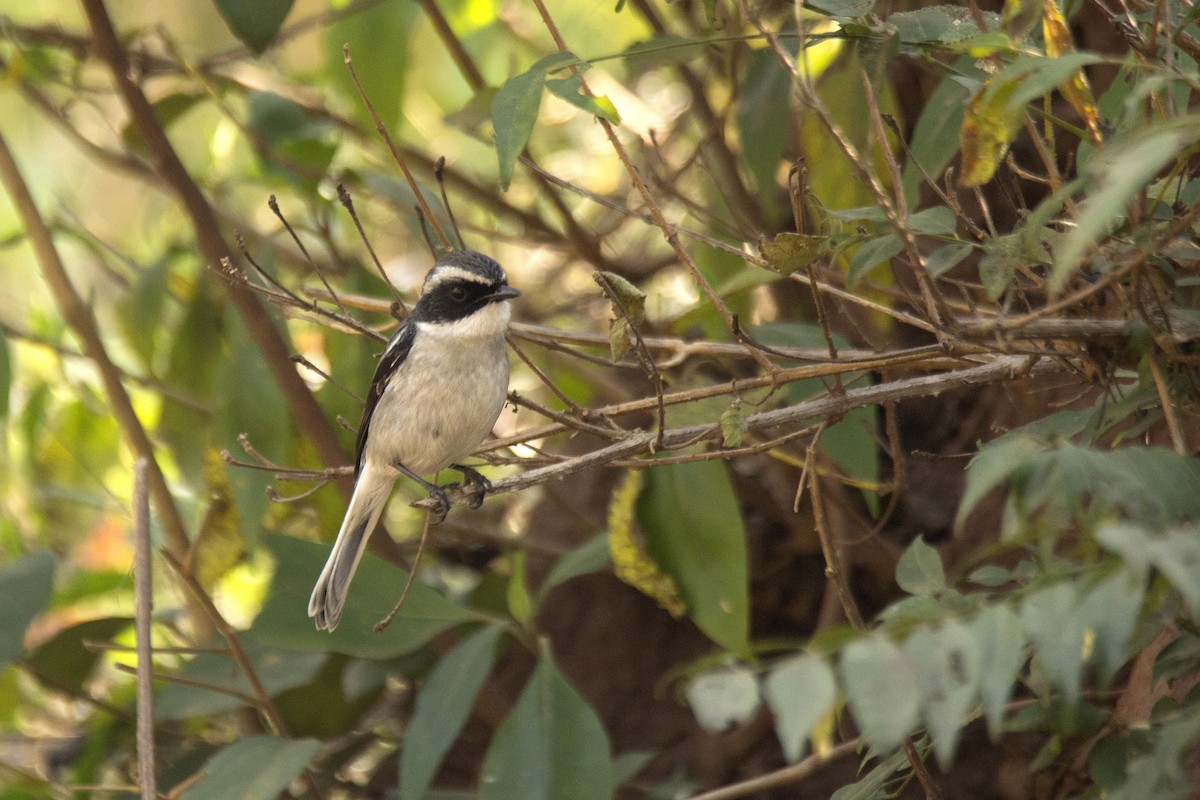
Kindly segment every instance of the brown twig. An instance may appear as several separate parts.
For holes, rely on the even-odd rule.
[[[152,596],[152,546],[150,536],[149,492],[147,486],[149,463],[145,456],[139,456],[135,462],[133,501],[135,559],[134,572],[135,594],[136,684],[136,727],[138,774],[142,800],[153,800],[157,799],[153,705],[153,663],[151,633],[153,607]]]
[[[418,204],[444,247],[453,250],[452,244],[429,206],[419,186],[407,165],[406,161],[374,107],[369,96],[361,84],[351,58],[349,44],[343,44],[343,60],[359,94],[375,126],[377,132],[386,144],[393,159],[400,169]]]
[[[807,420],[843,416],[852,409],[916,397],[935,395],[950,389],[961,389],[1013,378],[1061,372],[1072,362],[1019,356],[1001,356],[979,365],[933,375],[908,378],[848,391],[843,395],[813,398],[794,405],[757,413],[746,418],[747,432],[799,424]],[[518,475],[493,481],[492,494],[515,492],[588,469],[649,453],[658,437],[656,432],[634,432],[624,439],[596,450],[549,465],[527,470]],[[670,450],[720,436],[719,427],[711,424],[700,424],[667,430],[662,439],[662,451]],[[470,500],[464,493],[447,492],[451,504],[456,505]],[[436,501],[424,499],[411,504],[418,508],[432,508]]]
[[[678,232],[666,218],[654,197],[642,179],[610,122],[597,116],[597,120],[647,209],[662,232],[667,242],[703,293],[708,301],[721,317],[729,329],[733,330],[733,314],[700,271],[687,249],[682,246]],[[543,22],[560,51],[568,50],[556,24],[542,0],[533,0]],[[776,368],[762,353],[752,348],[747,348],[750,355],[764,370],[771,371]],[[581,79],[580,89],[587,94],[592,94],[585,79]]]
[[[216,215],[202,192],[185,168],[167,137],[155,112],[138,84],[102,0],[81,0],[91,29],[95,52],[108,68],[156,172],[175,194],[191,221],[201,253],[210,265],[218,265],[230,255]],[[234,287],[229,296],[286,400],[291,415],[325,464],[344,463],[348,458],[332,426],[288,358],[289,350],[276,326],[252,292]],[[348,498],[351,488],[348,482],[342,482],[341,487]]]
[[[64,319],[79,338],[85,354],[96,365],[114,416],[132,453],[149,460],[148,484],[169,548],[181,555],[187,552],[189,540],[185,525],[163,474],[154,458],[154,447],[132,404],[121,378],[121,373],[110,357],[91,312],[71,282],[48,227],[41,215],[5,139],[0,134],[0,178],[21,219],[44,278]]]

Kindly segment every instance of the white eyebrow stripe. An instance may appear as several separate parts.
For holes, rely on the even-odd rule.
[[[485,285],[492,283],[488,277],[467,269],[455,266],[439,266],[429,275],[422,290],[427,291],[444,282],[456,280],[465,280]]]

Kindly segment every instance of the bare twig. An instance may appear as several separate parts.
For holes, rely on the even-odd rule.
[[[152,596],[152,547],[150,539],[150,517],[147,481],[149,462],[145,456],[138,456],[134,466],[134,490],[133,494],[135,562],[134,571],[135,593],[135,630],[137,654],[136,675],[137,696],[136,715],[138,775],[142,800],[157,800],[156,779],[152,673],[153,669],[151,631],[153,607]]]
[[[444,247],[453,250],[452,244],[428,204],[419,186],[407,165],[406,161],[374,107],[359,79],[351,58],[349,44],[343,44],[343,59],[362,100],[379,134],[387,146],[395,162],[401,170],[418,204]]]

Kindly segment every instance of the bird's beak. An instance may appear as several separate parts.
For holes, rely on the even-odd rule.
[[[508,285],[505,285],[485,297],[487,302],[496,302],[510,300],[520,296],[522,294],[518,290]]]

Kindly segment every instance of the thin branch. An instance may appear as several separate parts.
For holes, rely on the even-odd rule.
[[[342,45],[344,63],[369,114],[379,134],[387,146],[395,162],[399,167],[417,202],[444,247],[448,249],[453,249],[451,242],[433,213],[399,149],[395,143],[361,83],[353,64],[348,43]]]
[[[151,105],[133,78],[134,74],[102,0],[81,0],[91,29],[95,52],[108,68],[156,172],[175,194],[191,222],[203,259],[215,267],[230,256],[217,216],[203,193],[182,164]],[[253,293],[235,286],[229,296],[285,398],[292,417],[326,464],[344,463],[349,459],[332,426],[290,361],[289,351],[280,332]],[[348,498],[351,488],[348,481],[339,484]]]
[[[847,391],[844,395],[813,398],[797,404],[754,414],[746,418],[747,432],[798,424],[808,420],[844,415],[853,409],[915,397],[936,395],[951,389],[962,389],[1020,377],[1062,372],[1074,362],[1025,356],[1001,356],[983,364],[933,375],[914,377]],[[514,492],[622,459],[648,454],[658,437],[656,432],[636,432],[622,440],[590,452],[557,463],[528,470],[520,474],[493,481],[492,494]],[[690,445],[700,440],[719,438],[719,427],[711,424],[700,424],[668,430],[663,436],[662,451]],[[461,491],[448,491],[447,496],[453,506],[469,502],[472,498]],[[418,508],[433,508],[438,501],[427,498],[411,504]]]
[[[147,459],[150,466],[148,477],[149,490],[170,548],[181,555],[187,552],[189,540],[185,525],[163,474],[154,457],[154,445],[136,413],[122,380],[120,371],[109,356],[94,317],[72,283],[58,252],[50,230],[43,219],[5,139],[0,134],[0,178],[20,217],[44,278],[64,319],[79,338],[85,353],[96,365],[114,416],[132,454]]]
[[[156,779],[152,672],[153,664],[151,633],[153,608],[152,595],[152,549],[150,530],[149,492],[147,486],[149,462],[145,456],[139,456],[134,465],[134,490],[133,495],[135,560],[134,575],[135,586],[136,690],[136,729],[139,784],[142,800],[157,800]]]

